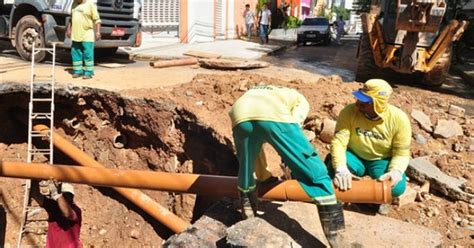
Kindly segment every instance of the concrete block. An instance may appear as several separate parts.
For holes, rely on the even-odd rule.
[[[430,118],[423,112],[421,110],[413,109],[411,113],[411,117],[417,121],[422,129],[430,133],[433,131],[432,124]]]
[[[259,218],[251,218],[244,221],[239,222],[233,226],[227,229],[227,244],[233,247],[276,247],[274,248],[282,247],[280,248],[289,247],[302,247],[286,233],[282,231],[276,227],[270,224],[263,219]]]
[[[453,120],[438,120],[434,133],[433,132],[434,137],[439,138],[449,138],[455,136],[459,136],[463,135],[463,130],[460,124],[457,122]]]
[[[424,157],[420,157],[411,160],[407,169],[406,173],[409,177],[417,180],[421,182],[429,181],[432,188],[437,191],[446,196],[452,199],[465,201],[469,202],[474,199],[474,194],[467,193],[462,190],[466,181],[461,179],[454,178],[442,172],[439,168],[432,164]]]
[[[448,112],[449,114],[461,117],[464,117],[465,115],[465,111],[467,111],[463,108],[455,105],[450,105],[449,108]]]

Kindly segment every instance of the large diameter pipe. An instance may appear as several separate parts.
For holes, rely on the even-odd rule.
[[[174,232],[179,233],[192,225],[180,218],[139,190],[126,188],[120,188],[114,187],[115,190],[138,207]],[[53,131],[53,145],[79,164],[83,166],[95,168],[106,168],[81,150],[74,146],[60,135]],[[49,128],[44,125],[36,125],[32,128],[36,131],[48,132]],[[77,174],[82,177],[84,174]],[[41,170],[44,168],[40,166]],[[50,179],[47,177],[43,179]],[[62,179],[54,177],[59,180]],[[31,169],[31,166],[27,167]]]
[[[237,197],[237,177],[189,174],[157,172],[134,170],[125,170],[101,168],[86,168],[75,166],[37,164],[33,164],[18,162],[8,162],[4,161],[0,166],[0,176],[19,178],[40,179],[46,179],[53,178],[61,181],[101,186],[125,187],[167,191],[181,193],[189,193],[203,195]],[[354,181],[351,189],[343,192],[336,190],[336,197],[340,200],[345,202],[368,203],[387,203],[391,202],[391,188],[388,181],[380,182],[373,180],[360,180]],[[269,200],[278,200],[282,201],[287,200],[312,202],[296,180],[289,180],[259,189],[259,194],[261,198]]]

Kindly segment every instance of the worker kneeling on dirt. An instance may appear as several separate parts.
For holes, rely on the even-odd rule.
[[[39,183],[39,193],[45,197],[39,199],[39,204],[48,212],[48,229],[46,239],[46,248],[62,248],[66,247],[73,248],[78,248],[83,247],[82,243],[80,240],[80,232],[82,217],[80,208],[73,202],[74,193],[74,189],[72,185],[68,183],[61,183],[50,180],[44,180]]]
[[[331,153],[326,160],[329,172],[334,179],[334,183],[340,190],[347,190],[351,188],[351,182],[354,175],[359,177],[367,175],[374,179],[383,180],[391,180],[393,197],[398,197],[404,193],[406,186],[406,178],[405,171],[408,165],[410,157],[411,127],[409,119],[402,110],[388,103],[392,90],[391,86],[385,81],[380,79],[371,79],[366,82],[361,90],[352,92],[357,100],[355,104],[350,104],[341,111],[338,117],[336,127],[336,133],[331,142]],[[387,215],[390,205],[382,205],[379,209],[380,213]]]
[[[309,104],[303,95],[292,89],[273,86],[256,86],[248,91],[235,102],[229,114],[231,118],[233,127],[233,135],[239,162],[238,181],[238,188],[243,218],[255,217],[257,209],[257,203],[256,182],[253,175],[255,168],[256,160],[261,161],[261,156],[264,156],[262,146],[266,141],[273,146],[287,166],[291,169],[293,178],[297,180],[307,194],[316,203],[324,232],[331,245],[337,245],[340,239],[339,231],[344,229],[344,218],[341,203],[337,202],[331,180],[325,165],[319,157],[317,152],[304,134],[301,126],[309,111]]]

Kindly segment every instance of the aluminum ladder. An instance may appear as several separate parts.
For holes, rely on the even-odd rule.
[[[31,59],[30,97],[29,102],[28,127],[28,141],[27,162],[31,164],[38,156],[42,156],[48,160],[50,164],[53,164],[53,145],[52,141],[54,122],[54,99],[55,75],[56,43],[50,48],[36,48],[34,42],[33,44]],[[25,191],[24,196],[22,217],[20,225],[20,231],[17,244],[17,247],[21,247],[22,241],[26,234],[30,232],[28,229],[28,224],[35,221],[45,221],[43,220],[32,220],[32,217],[41,211],[41,208],[32,206],[31,195],[31,180],[27,179],[24,187]],[[35,56],[40,52],[48,52],[51,56],[51,73],[48,75],[37,75],[35,69]],[[33,130],[33,126],[37,124],[43,124],[49,127],[49,132],[42,132]],[[36,148],[33,143],[40,140],[44,142],[49,142],[48,148]]]

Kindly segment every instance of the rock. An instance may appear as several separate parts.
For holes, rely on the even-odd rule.
[[[220,201],[209,208],[202,217],[197,220],[191,227],[180,233],[172,236],[163,244],[163,247],[216,247],[216,244],[221,242],[222,239],[225,243],[226,229],[230,226],[240,220],[240,214],[233,210],[232,203],[231,201]]]
[[[407,184],[406,191],[399,197],[397,206],[398,205],[399,207],[412,203],[414,203],[418,193],[411,185],[412,184]]]
[[[427,198],[429,198],[429,192],[430,184],[427,180],[418,191],[416,196],[416,200],[419,201],[423,201]]]
[[[201,106],[205,103],[202,101],[198,101],[194,103],[196,104],[194,105],[199,106]]]
[[[302,128],[314,131],[316,133],[320,133],[321,129],[322,123],[320,119],[318,119],[318,115],[312,115],[308,117],[307,117]]]
[[[456,216],[452,217],[453,221],[457,223],[461,221],[463,219],[459,218],[461,217]]]
[[[227,229],[227,243],[232,247],[298,247],[302,247],[286,233],[277,228],[270,224],[262,218],[251,218],[246,220],[238,222],[237,224]]]
[[[449,114],[461,117],[464,117],[465,113],[466,110],[464,108],[454,105],[450,105],[448,111]]]
[[[331,116],[334,116],[332,117],[337,118],[342,109],[344,109],[345,106],[341,104],[338,104],[334,105],[331,109],[331,113],[330,111]]]
[[[308,130],[304,129],[303,131],[306,137],[310,142],[314,139],[315,139],[316,135],[313,131]]]
[[[81,97],[79,97],[77,101],[77,105],[79,106],[83,106],[86,105],[86,101]]]
[[[432,164],[424,157],[420,157],[411,160],[408,167],[406,172],[409,177],[417,180],[421,182],[430,181],[430,187],[438,191],[442,194],[449,197],[449,198],[469,202],[474,199],[474,195],[463,191],[462,186],[466,181],[449,176],[441,171],[441,170]]]
[[[422,135],[420,134],[416,134],[415,137],[416,142],[421,145],[425,145],[427,143],[427,139]]]
[[[130,233],[130,237],[135,238],[133,239],[138,239],[140,236],[140,232],[136,229],[132,229]]]
[[[453,144],[452,147],[453,151],[457,152],[461,152],[464,151],[464,146],[459,142],[457,142]]]
[[[188,89],[185,93],[186,96],[193,96],[193,92],[189,90]]]
[[[106,234],[107,232],[107,230],[103,229],[102,228],[99,232],[99,235],[103,235],[102,236]]]
[[[411,113],[411,117],[417,121],[422,129],[430,133],[433,131],[432,126],[433,126],[429,117],[423,112],[419,110],[415,109],[413,109]]]
[[[467,227],[469,224],[469,220],[466,219],[462,219],[459,224],[461,227]]]
[[[434,137],[439,138],[450,138],[450,137],[463,135],[463,130],[459,123],[453,120],[438,120],[434,133],[433,132]]]
[[[323,120],[322,129],[320,135],[320,139],[324,142],[326,143],[330,143],[333,136],[334,136],[336,125],[336,121],[334,121],[329,119],[325,119]]]

